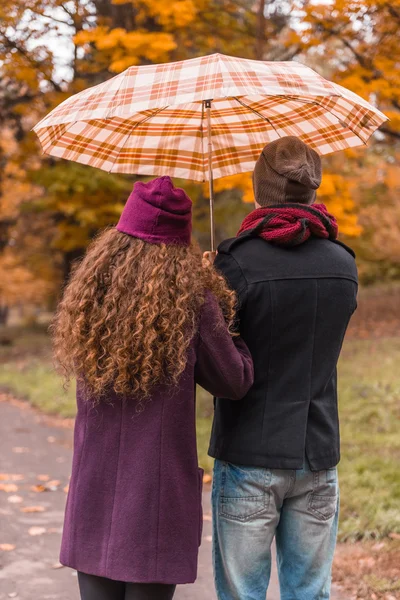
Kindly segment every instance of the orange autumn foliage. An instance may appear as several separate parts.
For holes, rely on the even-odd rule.
[[[398,31],[400,27],[400,0],[333,0],[329,3],[300,0],[269,4],[265,15],[259,14],[260,3],[224,0],[71,0],[12,0],[8,3],[0,0],[0,106],[1,122],[0,159],[2,166],[0,181],[0,276],[3,280],[15,270],[8,297],[12,302],[18,297],[34,297],[34,279],[38,282],[36,298],[55,293],[71,262],[85,247],[98,228],[114,222],[133,180],[104,173],[76,164],[51,160],[43,156],[30,129],[45,113],[72,93],[98,83],[133,64],[179,60],[214,52],[268,60],[301,59],[326,77],[348,87],[374,103],[391,118],[382,131],[364,148],[323,158],[323,180],[318,196],[338,218],[341,232],[356,247],[359,261],[368,264],[382,260],[391,265],[386,272],[400,275],[398,248],[400,221],[397,207],[400,181],[400,91]],[[240,174],[215,181],[217,219],[220,237],[231,234],[227,224],[232,223],[232,232],[253,200],[250,174]],[[195,232],[207,244],[208,221],[207,187],[184,182],[195,201]],[[71,51],[60,56],[50,39],[57,39]]]

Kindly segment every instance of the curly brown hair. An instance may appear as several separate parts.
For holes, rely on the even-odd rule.
[[[103,231],[90,245],[83,259],[73,270],[52,326],[56,362],[67,381],[72,376],[84,378],[87,393],[99,401],[110,388],[119,394],[148,397],[156,384],[164,383],[175,385],[186,367],[188,347],[197,327],[199,311],[204,301],[206,290],[210,290],[218,300],[229,328],[234,324],[236,296],[209,262],[203,260],[199,246],[194,242],[190,247],[150,244],[110,228]]]

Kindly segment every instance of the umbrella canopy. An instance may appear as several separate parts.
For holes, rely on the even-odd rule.
[[[308,67],[298,62],[264,62],[215,54],[181,62],[133,67],[105,82],[76,94],[57,107],[34,127],[45,153],[100,168],[110,172],[149,175],[166,175],[200,181],[250,171],[266,143],[287,135],[297,136],[322,155],[364,144],[378,127],[386,120],[386,116],[362,98],[342,87],[326,80]],[[208,133],[212,142],[212,170],[208,140]]]

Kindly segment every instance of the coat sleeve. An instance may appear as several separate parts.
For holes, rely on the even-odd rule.
[[[231,254],[223,251],[219,251],[214,262],[215,267],[224,277],[229,287],[236,292],[237,298],[237,313],[235,327],[236,331],[239,331],[240,327],[240,322],[241,312],[246,304],[247,296],[247,282],[238,263]]]
[[[230,288],[236,292],[238,298],[239,310],[244,307],[247,296],[247,282],[238,263],[230,253],[227,253],[222,250],[218,252],[217,257],[216,255],[214,266],[225,278]]]
[[[195,370],[195,381],[214,396],[226,398],[233,400],[239,400],[245,396],[253,383],[254,378],[253,363],[250,353],[245,343],[238,337],[232,338],[227,329],[222,312],[216,300],[211,294],[207,293],[206,299],[201,311]]]

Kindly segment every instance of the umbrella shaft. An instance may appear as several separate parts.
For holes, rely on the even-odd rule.
[[[208,158],[209,180],[210,211],[211,242],[211,250],[213,253],[216,249],[215,233],[214,212],[214,200],[213,177],[212,162],[213,154],[212,141],[211,118],[211,100],[206,100],[205,104],[207,119],[207,127],[208,149]]]

